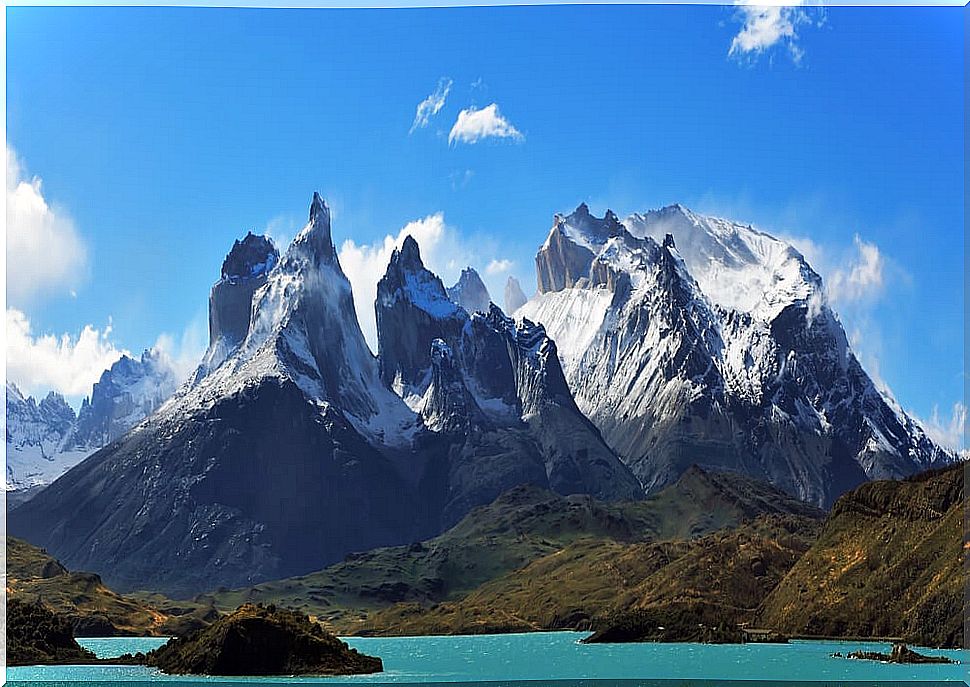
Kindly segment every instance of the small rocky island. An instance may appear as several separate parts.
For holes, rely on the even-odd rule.
[[[832,654],[832,657],[867,660],[871,660],[891,663],[910,664],[950,664],[956,662],[944,656],[928,656],[909,649],[907,645],[902,643],[894,643],[889,654],[869,651],[856,651],[843,655],[839,652]]]
[[[11,597],[7,604],[7,665],[12,666],[51,664],[80,664],[93,663],[97,661],[94,653],[81,647],[74,638],[71,623],[65,618],[53,612],[39,601],[27,602]]]
[[[361,654],[301,613],[269,606],[246,604],[203,629],[185,637],[172,639],[163,646],[148,653],[124,656],[122,662],[146,664],[169,674],[232,676],[293,675],[341,675],[374,673],[383,671],[382,659]]]

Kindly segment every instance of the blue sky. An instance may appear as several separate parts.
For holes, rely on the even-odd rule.
[[[963,108],[963,9],[792,9],[761,16],[719,6],[576,6],[371,10],[290,10],[151,8],[7,8],[7,197],[18,193],[25,215],[8,223],[7,375],[36,393],[54,386],[76,400],[110,356],[161,343],[184,362],[204,347],[207,294],[231,241],[252,230],[289,238],[302,226],[312,190],[320,190],[334,207],[334,235],[355,270],[373,269],[387,236],[397,237],[406,224],[426,238],[433,265],[449,283],[467,261],[484,273],[497,301],[509,272],[534,290],[533,258],[554,215],[586,200],[597,214],[609,207],[621,215],[674,202],[746,222],[794,239],[829,281],[856,284],[836,297],[836,306],[868,370],[886,382],[904,407],[955,436],[949,413],[964,395]],[[424,127],[415,124],[417,104],[450,82],[446,98]],[[451,134],[464,109],[465,135]]]

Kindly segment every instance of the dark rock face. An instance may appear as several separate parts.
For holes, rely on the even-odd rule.
[[[430,385],[426,393],[421,412],[426,426],[433,431],[448,432],[461,432],[471,428],[482,429],[488,426],[487,420],[466,386],[460,370],[456,366],[452,350],[442,339],[433,339],[431,346],[431,365],[432,369]]]
[[[181,598],[221,586],[238,586],[319,569],[353,551],[419,539],[431,533],[420,517],[401,517],[402,513],[420,513],[391,463],[363,439],[337,411],[318,413],[294,384],[269,381],[227,397],[208,410],[186,417],[165,417],[103,449],[9,515],[9,531],[46,547],[71,569],[97,570],[111,587],[123,591],[148,588]]]
[[[7,665],[12,666],[51,664],[80,664],[96,662],[95,656],[92,652],[81,647],[74,638],[70,622],[52,612],[39,601],[30,603],[15,599],[9,599],[6,608],[6,633]]]
[[[447,289],[447,295],[451,300],[465,309],[468,313],[481,312],[487,312],[491,301],[488,291],[477,272],[472,267],[466,267],[462,271],[458,281],[455,285]]]
[[[279,262],[279,252],[269,238],[248,233],[242,241],[237,240],[222,264],[220,280],[212,287],[209,303],[209,318],[210,346],[220,339],[225,339],[228,348],[234,346],[244,339],[249,330],[253,296],[256,290],[264,284],[268,273]]]
[[[606,446],[595,427],[580,413],[567,387],[553,344],[541,327],[528,322],[516,323],[491,304],[487,312],[470,314],[450,302],[440,280],[422,265],[417,245],[410,239],[392,255],[388,271],[378,285],[377,310],[378,336],[383,378],[419,409],[425,425],[436,435],[432,440],[447,446],[447,476],[438,478],[445,486],[442,524],[453,524],[471,507],[487,503],[512,486],[525,483],[547,487],[562,493],[589,493],[605,499],[637,499],[642,493],[638,483]]]
[[[100,381],[94,384],[90,399],[83,400],[71,441],[74,446],[94,449],[102,447],[120,437],[140,421],[150,415],[170,397],[175,390],[177,383],[175,373],[169,362],[157,351],[151,349],[145,351],[138,360],[124,355],[102,374]]]
[[[169,674],[232,676],[295,675],[343,675],[381,672],[383,667],[380,659],[359,653],[303,615],[291,611],[247,604],[203,629],[187,637],[173,640],[144,656],[144,662]]]
[[[504,296],[505,312],[511,315],[528,301],[524,293],[518,280],[514,276],[509,276],[505,287]]]
[[[378,282],[376,308],[377,329],[388,334],[378,337],[378,348],[382,381],[403,397],[422,394],[429,383],[430,365],[430,342],[434,340],[453,341],[457,339],[467,317],[448,297],[443,283],[437,276],[424,269],[417,243],[408,235],[399,251],[394,251],[385,274]]]

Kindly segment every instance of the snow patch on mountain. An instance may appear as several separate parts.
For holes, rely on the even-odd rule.
[[[667,234],[671,235],[691,274],[707,297],[724,308],[748,313],[770,322],[786,306],[821,294],[821,280],[795,248],[783,241],[746,225],[720,218],[699,215],[678,204],[657,210],[632,214],[623,222],[634,236],[651,238],[659,243]]]

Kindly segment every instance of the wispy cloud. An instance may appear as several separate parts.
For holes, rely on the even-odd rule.
[[[153,348],[167,356],[179,382],[186,380],[195,370],[199,364],[208,346],[208,326],[207,313],[200,310],[179,335],[164,332],[158,336]]]
[[[486,268],[487,274],[492,275],[503,274],[508,272],[513,268],[514,264],[511,260],[505,259],[494,259],[489,262]]]
[[[948,417],[940,414],[938,406],[934,406],[929,419],[917,419],[928,435],[937,444],[956,451],[966,448],[965,437],[966,422],[968,413],[967,406],[960,402],[955,402]]]
[[[756,57],[779,45],[787,49],[793,60],[797,63],[802,59],[804,52],[799,43],[798,26],[812,24],[810,16],[800,1],[790,2],[764,2],[764,0],[738,0],[737,20],[741,23],[741,28],[732,41],[728,52],[729,56],[737,58]]]
[[[461,110],[449,134],[449,145],[457,142],[472,144],[486,138],[506,138],[518,141],[524,140],[523,134],[507,119],[500,112],[497,104],[493,103],[483,108],[479,109],[472,107]]]
[[[829,274],[826,289],[830,301],[835,304],[878,298],[883,293],[885,286],[886,261],[877,244],[863,241],[857,233],[853,239],[855,254],[847,262],[834,268]]]
[[[77,336],[66,334],[35,334],[28,316],[18,309],[8,308],[5,316],[7,377],[26,393],[34,395],[44,395],[52,389],[68,397],[79,397],[90,393],[93,383],[99,379],[103,371],[127,352],[112,340],[111,320],[101,329],[86,324]]]
[[[449,176],[451,183],[452,189],[457,189],[466,187],[474,176],[474,170],[470,169],[464,169],[466,170],[452,172]]]
[[[7,233],[6,254],[7,276],[6,280],[8,301],[20,306],[39,297],[56,293],[73,294],[85,271],[87,262],[87,249],[72,219],[64,210],[51,207],[42,193],[42,181],[39,176],[27,177],[15,152],[8,146],[5,151],[6,157],[6,211]]]
[[[427,127],[431,118],[438,114],[444,105],[453,83],[451,79],[443,77],[439,80],[433,93],[419,103],[416,109],[415,117],[408,134],[413,133],[416,129]]]

